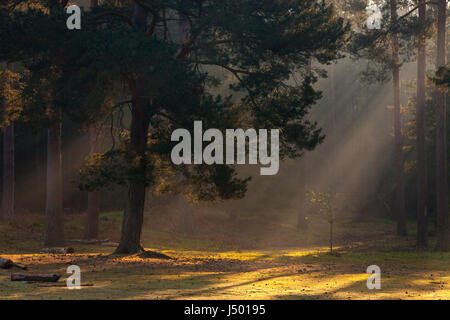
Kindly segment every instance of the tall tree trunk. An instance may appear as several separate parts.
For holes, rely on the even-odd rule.
[[[306,193],[309,192],[311,187],[309,182],[309,178],[311,170],[309,170],[309,159],[305,158],[306,155],[304,154],[301,159],[300,166],[300,179],[303,179],[303,182],[300,187],[300,198],[298,202],[299,204],[297,210],[298,210],[297,219],[297,230],[306,231],[308,227],[307,212],[307,204],[309,201],[306,197]],[[306,68],[306,76],[312,76],[312,58],[310,55]]]
[[[85,229],[85,239],[89,240],[98,238],[99,228],[100,197],[100,193],[98,191],[88,192],[88,206],[86,218]],[[91,155],[98,152],[97,131],[98,133],[97,126],[92,125],[89,130],[90,152]],[[98,0],[90,0],[90,9],[95,9],[98,5]]]
[[[46,183],[46,171],[45,167],[46,161],[46,157],[47,139],[46,141],[47,135],[47,130],[41,129],[36,132],[35,139],[35,164],[36,172],[35,177],[36,181],[38,181],[42,183]],[[41,188],[38,192],[36,201],[32,203],[34,203],[35,211],[41,212],[45,210],[45,189]]]
[[[62,123],[60,110],[55,111],[55,116],[48,130],[47,164],[47,179],[46,202],[46,226],[45,245],[49,247],[56,247],[65,245],[64,234],[63,204],[62,181],[62,164],[61,133]]]
[[[98,238],[99,228],[99,223],[100,201],[100,194],[98,191],[88,192],[88,206],[86,218],[85,229],[85,239],[90,240]],[[94,125],[89,129],[90,151],[91,154],[98,152],[97,133],[97,129]]]
[[[15,204],[15,170],[14,147],[14,124],[12,121],[10,125],[4,128],[3,139],[3,185],[2,208],[2,213],[1,217],[5,220],[10,220],[14,216]]]
[[[147,160],[146,151],[148,137],[149,121],[145,115],[144,108],[148,106],[148,100],[144,98],[146,83],[142,80],[137,80],[133,88],[135,92],[133,97],[132,110],[131,136],[130,139],[129,161],[136,163],[133,176],[138,178],[130,178],[128,182],[128,196],[123,218],[122,225],[121,239],[118,247],[115,252],[119,254],[130,254],[139,252],[143,249],[140,242],[143,222],[143,216],[145,203],[146,187]],[[146,33],[148,12],[146,8],[135,2],[133,18],[133,23],[137,29]]]
[[[331,137],[332,135],[331,142],[331,150],[332,158],[337,159],[337,120],[336,122],[337,114],[336,105],[337,101],[336,96],[336,87],[335,74],[336,72],[334,63],[332,64],[330,74],[330,88],[332,115],[332,120],[331,122],[332,130],[329,130],[332,132]],[[333,168],[331,174],[331,184],[330,189],[333,197],[336,192],[336,184],[337,180],[336,173],[337,173],[336,169],[336,161],[330,161],[330,167]]]
[[[402,136],[401,114],[400,105],[400,73],[399,50],[399,43],[397,34],[394,32],[392,35],[392,45],[393,71],[394,107],[394,120],[395,142],[395,159],[396,181],[396,206],[397,228],[397,234],[403,236],[407,234],[406,225],[405,205],[404,188],[403,163]],[[397,7],[397,0],[390,0],[391,12],[391,21],[392,25],[396,25],[398,20]]]
[[[146,192],[146,183],[145,179],[147,171],[146,147],[147,145],[147,134],[149,126],[149,121],[141,116],[135,103],[133,103],[130,148],[129,161],[137,162],[134,176],[137,178],[131,178],[128,183],[128,196],[123,218],[120,244],[114,253],[127,254],[137,253],[142,250],[141,242],[141,235]],[[138,98],[142,104],[142,99]]]
[[[426,68],[426,37],[423,31],[423,33],[419,35],[418,43],[417,78],[417,93],[416,116],[417,146],[417,158],[418,162],[417,169],[417,221],[417,247],[427,247],[427,209],[426,205],[427,191],[427,171],[426,160],[425,137],[425,108]],[[425,0],[420,0],[421,7],[419,9],[419,23],[423,26],[426,19],[426,7]]]
[[[447,170],[447,156],[446,133],[446,93],[438,87],[436,91],[436,178],[437,210],[438,230],[438,234],[436,246],[438,250],[446,251],[450,250],[450,240],[447,191],[448,193]],[[437,32],[437,68],[445,65],[446,61],[446,24],[447,4],[447,0],[438,0],[438,7]]]

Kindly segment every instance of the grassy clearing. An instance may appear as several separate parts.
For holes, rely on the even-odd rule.
[[[391,235],[394,226],[389,221],[383,220],[376,222],[345,222],[338,227],[339,236],[336,240],[338,255],[330,255],[326,246],[327,239],[314,238],[314,232],[319,233],[319,228],[307,236],[300,235],[287,223],[280,223],[278,233],[283,241],[287,240],[285,246],[277,237],[274,225],[261,227],[256,221],[253,227],[265,231],[266,241],[261,241],[257,233],[247,232],[240,235],[231,230],[226,233],[215,232],[216,238],[206,231],[188,237],[157,225],[145,228],[143,244],[150,249],[157,250],[173,257],[170,261],[141,258],[137,256],[111,256],[112,247],[74,245],[77,254],[59,256],[35,253],[41,249],[43,225],[41,217],[32,217],[25,222],[0,225],[0,255],[28,265],[32,273],[60,273],[64,277],[59,282],[65,282],[67,265],[78,264],[82,271],[82,283],[93,283],[94,287],[85,287],[80,290],[69,290],[65,288],[41,287],[37,284],[22,283],[9,281],[10,270],[0,270],[0,299],[7,299],[450,299],[450,255],[431,251],[417,251],[413,249],[413,236],[402,240]],[[120,213],[102,214],[102,238],[108,238],[112,241],[118,241],[117,229],[120,222]],[[382,289],[371,291],[366,288],[366,267],[373,264],[379,265],[382,271]],[[67,226],[68,238],[79,238],[82,233],[82,217],[76,215],[68,217]],[[235,237],[228,242],[227,235]]]

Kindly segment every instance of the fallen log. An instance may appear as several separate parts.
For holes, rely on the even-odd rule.
[[[9,269],[13,267],[15,267],[19,268],[23,270],[27,270],[27,267],[24,265],[17,263],[13,262],[12,260],[0,258],[0,268],[5,269]]]
[[[120,243],[111,242],[108,242],[100,244],[103,246],[113,247],[117,247],[119,244]]]
[[[109,242],[109,239],[100,240],[98,239],[92,239],[88,240],[84,239],[73,239],[68,242],[73,243],[77,243],[89,245],[92,244],[100,244]]]
[[[19,268],[23,270],[27,270],[28,268],[28,267],[22,264],[17,263],[13,262],[14,267],[15,267]]]
[[[21,281],[42,282],[56,282],[60,279],[61,275],[55,274],[16,274],[12,273],[11,276],[11,281]]]
[[[74,248],[70,247],[61,247],[59,248],[45,248],[40,251],[40,253],[55,254],[69,254],[74,253]]]
[[[42,283],[37,285],[40,287],[67,287],[67,284],[60,283],[52,284],[51,284]],[[80,287],[91,287],[95,285],[93,284],[90,283],[86,284],[81,284]]]
[[[11,260],[7,259],[0,258],[0,268],[4,269],[8,269],[12,267],[14,264]]]

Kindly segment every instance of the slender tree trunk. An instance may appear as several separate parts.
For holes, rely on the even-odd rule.
[[[447,170],[447,156],[446,133],[446,93],[438,87],[436,91],[436,178],[437,209],[438,231],[437,244],[436,246],[438,250],[446,251],[450,251],[450,240],[447,191],[448,193]],[[438,0],[438,7],[437,32],[437,68],[446,65],[446,24],[447,4],[447,0]]]
[[[14,142],[14,124],[12,121],[10,125],[4,128],[3,139],[3,185],[2,208],[2,215],[1,217],[5,220],[10,220],[14,216],[15,204],[15,175]]]
[[[307,213],[308,215],[306,204],[310,201],[306,198],[306,194],[311,187],[310,180],[310,176],[311,172],[309,163],[310,159],[306,158],[304,154],[301,159],[300,168],[301,173],[299,178],[304,180],[300,189],[300,199],[299,204],[300,202],[299,208],[297,208],[298,212],[297,219],[297,230],[301,230],[306,231],[308,228]],[[307,76],[312,76],[312,63],[313,61],[311,56],[310,56],[307,63],[306,70]]]
[[[99,227],[100,200],[100,194],[98,191],[88,192],[88,208],[86,217],[85,232],[85,239],[90,240],[94,239],[98,239]],[[91,154],[98,152],[97,133],[97,129],[94,125],[89,129],[90,151]]]
[[[336,65],[332,64],[330,74],[330,87],[332,115],[332,120],[331,122],[332,130],[329,130],[332,132],[331,137],[332,135],[331,142],[331,150],[332,158],[337,159],[337,123],[336,119],[337,117],[336,102],[337,102],[336,95],[335,66]],[[330,189],[334,197],[336,190],[336,184],[337,180],[336,173],[337,175],[336,166],[336,161],[331,161],[330,166],[332,168],[331,177],[331,184]]]
[[[426,160],[425,137],[425,108],[426,68],[426,37],[424,33],[419,36],[418,47],[418,58],[417,65],[418,69],[417,74],[417,94],[416,117],[417,145],[417,158],[418,162],[417,169],[417,217],[418,221],[417,226],[417,247],[427,247],[427,216],[426,208],[427,186],[427,171]],[[419,9],[419,24],[424,25],[426,18],[426,7],[425,0],[419,1],[422,5]]]
[[[400,94],[400,73],[399,50],[399,43],[397,34],[393,32],[392,39],[392,56],[394,65],[392,70],[393,74],[394,104],[394,120],[395,142],[395,159],[396,181],[396,200],[397,234],[401,236],[407,235],[406,224],[404,188],[403,163],[402,136]],[[397,7],[397,0],[390,0],[391,12],[391,19],[392,25],[396,25],[398,20]]]
[[[333,251],[333,223],[334,222],[330,223],[330,252],[332,255]]]
[[[58,110],[48,130],[47,164],[47,179],[46,202],[46,230],[45,245],[49,247],[56,247],[65,245],[64,234],[63,203],[62,182],[62,166],[61,131],[62,123],[60,110]]]
[[[99,228],[100,197],[100,193],[98,191],[88,192],[88,206],[86,218],[85,229],[85,239],[89,240],[98,238]],[[98,134],[97,126],[92,125],[89,130],[90,154],[94,154],[98,151],[97,132]],[[90,0],[90,8],[93,9],[98,6],[98,0]]]
[[[35,163],[36,173],[35,178],[39,183],[44,184],[46,183],[46,171],[45,167],[46,159],[46,139],[47,131],[46,129],[44,135],[44,129],[41,129],[36,132],[35,139]],[[35,211],[41,212],[45,210],[45,189],[41,188],[38,193],[38,196],[35,202],[33,202],[35,207]]]
[[[148,106],[148,100],[144,98],[146,85],[143,80],[137,80],[134,86],[135,93],[133,97],[132,110],[132,118],[130,144],[129,156],[132,163],[136,163],[133,176],[137,178],[130,178],[128,185],[128,196],[122,224],[122,228],[121,239],[118,247],[115,252],[119,254],[129,254],[136,253],[143,250],[141,243],[141,236],[145,203],[146,187],[147,160],[146,151],[148,137],[149,121],[144,113],[144,108]],[[133,25],[143,32],[146,32],[147,26],[148,10],[139,4],[135,2],[133,18]]]

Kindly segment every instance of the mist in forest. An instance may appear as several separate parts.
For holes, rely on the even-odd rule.
[[[245,165],[236,169],[241,177],[252,176],[246,196],[241,200],[230,200],[215,204],[204,203],[191,204],[180,195],[154,195],[150,189],[146,206],[146,217],[163,216],[168,212],[173,212],[177,215],[184,215],[188,206],[194,217],[196,211],[215,213],[222,212],[233,218],[244,217],[261,217],[274,221],[282,219],[294,224],[299,217],[315,216],[307,194],[311,190],[339,195],[344,199],[340,211],[346,217],[366,219],[376,216],[393,217],[389,203],[392,192],[383,191],[383,183],[393,173],[389,171],[393,160],[393,132],[392,83],[367,85],[361,79],[361,72],[365,66],[364,61],[355,62],[349,59],[345,59],[326,68],[329,77],[318,81],[315,86],[323,92],[323,98],[311,109],[310,120],[317,121],[325,136],[325,141],[313,151],[305,151],[300,159],[291,160],[286,159],[281,162],[279,174],[272,176],[259,176],[259,166]],[[66,125],[67,134],[63,135],[64,203],[67,212],[83,212],[87,209],[86,192],[78,191],[79,170],[89,152],[89,134],[86,129],[71,125]],[[17,183],[20,202],[24,212],[36,212],[43,208],[45,192],[45,141],[41,138],[39,146],[43,148],[35,156],[37,165],[27,166]],[[112,190],[102,191],[102,209],[107,210],[121,209],[124,201],[124,195],[121,187]],[[111,146],[110,120],[106,120],[102,131],[97,138],[103,151],[107,151]],[[403,67],[402,80],[406,81],[413,77],[414,65]],[[35,184],[37,180],[41,186],[29,190],[28,185]],[[403,93],[402,104],[407,104],[407,96]],[[18,154],[25,154],[31,151],[19,149]],[[318,65],[313,67],[324,68]]]
[[[382,190],[383,184],[393,174],[388,170],[392,166],[394,141],[393,132],[392,83],[367,85],[362,81],[360,72],[365,68],[364,63],[346,59],[327,68],[329,78],[320,80],[316,85],[324,94],[322,99],[312,109],[310,119],[318,122],[326,137],[323,143],[311,152],[305,151],[301,159],[281,161],[279,174],[274,177],[258,177],[254,168],[247,168],[240,170],[242,174],[250,172],[253,178],[249,185],[248,195],[244,199],[221,205],[229,211],[236,211],[243,215],[267,214],[273,219],[302,215],[313,215],[307,192],[311,190],[341,195],[345,200],[341,210],[346,216],[369,219],[378,216],[393,217],[389,204],[391,193]],[[403,70],[402,81],[408,81],[414,76],[414,65],[406,65]],[[406,90],[403,86],[402,104],[407,104]]]

